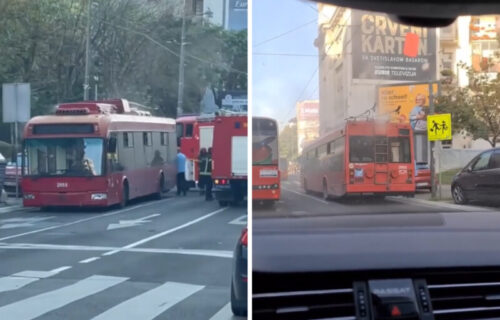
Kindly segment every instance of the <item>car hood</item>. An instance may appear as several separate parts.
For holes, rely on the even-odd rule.
[[[351,215],[280,219],[253,219],[253,269],[257,272],[278,272],[347,271],[368,269],[459,267],[486,266],[500,266],[500,212],[448,212],[442,213]]]

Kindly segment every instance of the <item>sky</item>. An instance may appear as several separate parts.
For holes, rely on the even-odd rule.
[[[318,66],[317,49],[314,45],[317,34],[317,4],[311,1],[297,0],[255,0],[251,3],[253,7],[252,52],[253,64],[252,69],[253,101],[252,105],[253,115],[270,117],[278,120],[281,126],[295,116],[295,102],[302,100],[318,99],[318,79],[317,70]],[[288,33],[273,40],[271,39],[284,33]]]

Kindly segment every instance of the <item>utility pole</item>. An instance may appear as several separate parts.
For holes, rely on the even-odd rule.
[[[177,112],[178,117],[183,113],[183,106],[184,84],[184,61],[185,55],[184,51],[185,41],[185,21],[186,11],[185,13],[186,7],[186,0],[183,0],[182,18],[181,35],[180,51],[179,60],[179,72],[178,89]]]
[[[435,143],[434,141],[430,141],[430,161],[431,183],[431,189],[432,199],[436,198],[437,192],[435,174],[435,152],[434,147],[435,149]],[[429,112],[431,115],[435,113],[434,101],[433,82],[429,82]]]
[[[83,83],[84,91],[84,100],[88,100],[89,98],[89,91],[90,87],[89,84],[89,54],[90,22],[90,16],[91,6],[92,0],[87,0],[88,5],[87,6],[87,18],[86,35],[86,39],[85,66],[84,85]]]

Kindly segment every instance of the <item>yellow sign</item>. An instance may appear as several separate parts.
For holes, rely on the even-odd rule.
[[[427,128],[426,117],[429,112],[429,84],[396,84],[394,85],[382,86],[378,88],[378,100],[377,105],[379,114],[391,115],[394,120],[410,123],[414,131],[419,132],[425,132]],[[438,84],[434,83],[433,86],[433,95],[437,97],[438,91]]]
[[[451,140],[452,138],[451,118],[451,114],[435,114],[427,116],[427,127],[428,139],[429,141],[444,140]]]

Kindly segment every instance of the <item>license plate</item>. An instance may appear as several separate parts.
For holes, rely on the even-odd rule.
[[[353,175],[357,178],[362,178],[363,176],[363,169],[355,169],[355,174]]]
[[[423,182],[425,183],[417,183],[416,186],[419,187],[427,186],[430,184]]]
[[[7,186],[15,186],[16,184],[16,182],[4,182],[4,185]]]

